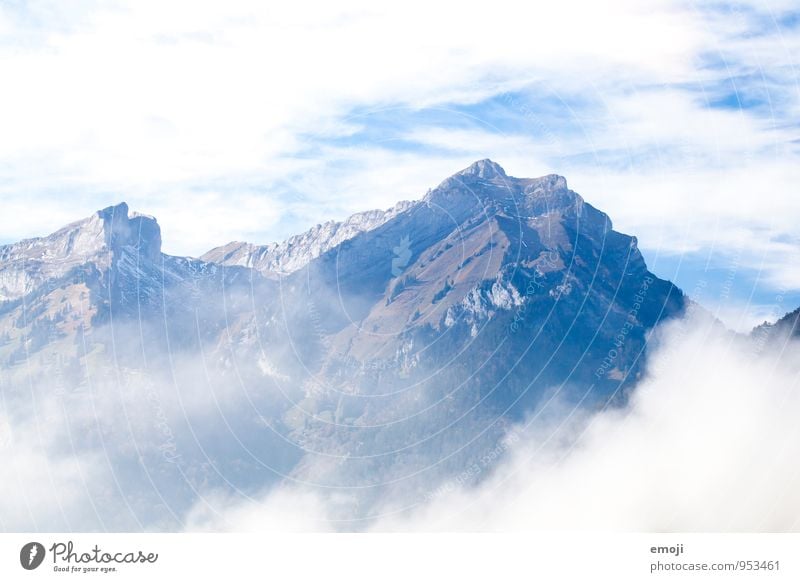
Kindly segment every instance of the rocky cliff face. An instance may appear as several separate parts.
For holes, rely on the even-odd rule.
[[[160,230],[154,218],[136,214],[129,216],[127,204],[123,203],[100,211],[90,217],[73,223],[46,237],[31,239],[0,247],[0,302],[21,298],[46,281],[61,277],[75,267],[92,263],[103,268],[109,267],[113,258],[128,252],[134,252],[153,262],[160,257],[161,244]]]

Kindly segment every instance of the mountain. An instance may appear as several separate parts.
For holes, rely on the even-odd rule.
[[[385,211],[375,210],[358,213],[341,222],[329,221],[315,226],[304,233],[293,236],[283,242],[266,245],[255,245],[244,242],[232,242],[207,252],[201,258],[202,260],[228,266],[247,266],[262,272],[266,271],[285,274],[298,270],[320,255],[359,234],[376,228],[413,206],[414,202],[404,201]]]
[[[487,323],[504,334],[522,332],[509,344],[520,345],[522,338],[545,342],[543,330],[553,332],[548,350],[571,351],[587,371],[595,372],[613,345],[613,337],[624,330],[627,351],[605,367],[602,380],[623,381],[635,374],[644,331],[653,327],[661,318],[681,312],[684,299],[680,290],[649,273],[634,238],[613,231],[610,219],[567,188],[565,178],[551,175],[536,179],[510,179],[498,165],[485,159],[444,181],[420,202],[380,226],[354,236],[312,262],[304,271],[285,278],[282,288],[311,297],[316,309],[324,308],[324,319],[318,324],[331,348],[326,359],[383,360],[396,358],[397,344],[419,334],[436,336],[438,345],[455,337],[470,344]],[[425,350],[430,341],[418,338]],[[591,358],[595,366],[585,367]]]
[[[681,314],[686,300],[679,289],[648,271],[634,238],[614,231],[610,219],[568,188],[565,178],[553,175],[532,179],[509,178],[499,165],[485,159],[447,179],[416,204],[382,225],[353,237],[281,280],[281,295],[293,301],[265,307],[261,320],[288,322],[278,327],[264,326],[259,333],[265,345],[293,345],[291,352],[270,360],[271,367],[303,384],[303,401],[283,419],[304,449],[349,459],[344,465],[314,463],[311,477],[339,485],[374,484],[407,475],[387,472],[384,461],[388,451],[403,450],[403,467],[425,466],[429,449],[440,451],[445,472],[458,470],[474,455],[495,445],[511,424],[521,420],[553,396],[592,408],[622,401],[641,373],[645,357],[647,333],[663,319]]]
[[[102,210],[83,220],[73,223],[46,237],[27,240],[0,248],[0,338],[0,364],[12,365],[19,360],[36,361],[38,371],[47,372],[52,361],[84,357],[77,350],[89,333],[94,347],[109,350],[114,330],[128,324],[136,324],[147,347],[159,353],[170,343],[175,347],[198,344],[193,339],[196,299],[202,296],[207,299],[202,315],[205,323],[199,335],[219,334],[224,317],[215,303],[222,301],[223,288],[229,297],[240,285],[249,290],[249,280],[245,281],[247,270],[223,267],[195,259],[162,254],[160,228],[154,218],[129,212],[128,206],[124,203]],[[127,362],[132,354],[115,348],[116,357]],[[236,303],[228,301],[228,312]]]
[[[750,335],[763,347],[770,342],[776,342],[785,341],[790,338],[800,337],[800,308],[786,314],[773,323],[765,322],[753,329]]]
[[[776,322],[774,325],[777,329],[784,331],[789,335],[793,337],[800,336],[800,308],[799,308],[787,314]]]
[[[0,246],[0,302],[21,298],[47,281],[61,278],[71,270],[91,263],[103,268],[109,268],[114,249],[133,251],[152,261],[159,260],[161,247],[160,231],[156,222],[152,217],[136,214],[128,217],[128,207],[124,203],[98,212],[93,216],[73,223],[46,237],[26,240],[10,245]]]
[[[234,242],[194,259],[161,253],[161,232],[155,219],[130,212],[126,204],[112,206],[46,237],[0,247],[0,389],[28,415],[55,393],[71,415],[66,424],[75,446],[116,451],[108,463],[137,493],[136,519],[155,520],[168,529],[179,520],[152,508],[164,505],[185,510],[199,491],[214,487],[248,494],[286,478],[349,492],[347,515],[365,516],[386,491],[421,497],[497,448],[514,426],[537,413],[554,414],[554,402],[589,409],[622,403],[643,372],[649,333],[663,320],[681,315],[688,301],[677,287],[649,272],[634,237],[614,231],[610,218],[569,188],[564,177],[514,178],[491,160],[482,160],[444,180],[420,200],[318,226],[281,244],[262,246]]]

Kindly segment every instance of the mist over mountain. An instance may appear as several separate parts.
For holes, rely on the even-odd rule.
[[[231,242],[196,259],[163,254],[157,219],[131,212],[123,202],[47,236],[0,247],[0,383],[8,442],[34,434],[38,455],[76,458],[87,473],[71,506],[96,508],[88,515],[48,514],[32,528],[181,528],[186,511],[210,490],[244,498],[286,481],[340,492],[340,517],[364,519],[379,500],[421,498],[500,445],[517,423],[536,414],[560,414],[554,409],[592,411],[624,405],[646,368],[649,334],[663,321],[681,316],[689,302],[678,288],[650,273],[633,237],[614,231],[610,218],[569,189],[564,177],[513,178],[491,160],[482,160],[443,181],[420,200],[327,223],[272,246]],[[12,528],[33,525],[24,513],[2,518]],[[465,484],[484,478],[467,474]]]
[[[761,343],[774,343],[786,340],[800,336],[800,307],[788,313],[773,323],[765,322],[757,327],[751,332],[751,336],[757,341]]]

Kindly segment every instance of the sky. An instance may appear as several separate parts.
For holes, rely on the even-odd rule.
[[[120,200],[160,220],[166,253],[196,256],[231,239],[262,243],[283,239],[325,220],[424,196],[426,190],[477,159],[492,158],[514,176],[565,175],[571,188],[611,216],[617,229],[636,236],[651,270],[676,282],[731,327],[741,330],[800,306],[799,235],[800,82],[796,55],[800,54],[800,11],[794,1],[690,2],[671,0],[633,0],[534,2],[412,2],[382,6],[360,1],[271,3],[243,0],[214,3],[136,0],[56,2],[0,1],[0,243],[41,235]]]

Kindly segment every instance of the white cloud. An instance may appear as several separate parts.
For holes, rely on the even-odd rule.
[[[6,389],[0,411],[0,463],[4,468],[4,477],[0,483],[0,528],[6,531],[46,531],[83,529],[89,522],[101,527],[103,522],[94,505],[89,492],[90,485],[103,476],[103,459],[101,454],[75,447],[71,434],[63,429],[64,415],[55,398],[40,399],[33,407],[38,414],[38,421],[20,417],[20,411],[14,411],[10,401],[13,390]]]
[[[671,324],[649,365],[648,376],[637,388],[628,410],[597,414],[581,431],[571,448],[538,448],[534,442],[520,448],[507,465],[477,491],[464,491],[428,508],[408,525],[450,529],[606,529],[654,531],[779,531],[800,529],[800,475],[791,461],[800,452],[796,417],[800,410],[797,388],[798,352],[795,344],[781,357],[779,344],[761,354],[753,345],[727,335],[698,318]]]
[[[727,334],[707,318],[696,315],[664,328],[645,377],[626,408],[590,414],[576,410],[572,418],[557,415],[559,424],[536,422],[518,429],[522,436],[488,479],[476,488],[440,487],[431,502],[423,499],[387,499],[383,514],[370,525],[373,530],[447,531],[522,530],[718,531],[795,531],[800,529],[800,475],[794,461],[800,452],[798,373],[800,366],[798,345],[773,344],[766,349]],[[302,530],[331,529],[337,503],[323,493],[283,489],[245,504],[217,498],[213,510],[219,517],[190,521],[190,528],[260,531],[283,523]],[[414,511],[391,514],[393,507],[415,505]],[[286,512],[287,507],[298,507],[296,516]],[[210,510],[198,507],[195,514],[206,515]]]
[[[316,531],[320,532],[336,531],[328,517],[328,511],[323,500],[318,496],[308,492],[302,492],[286,488],[280,488],[259,499],[241,500],[219,493],[210,494],[195,505],[186,517],[186,528],[192,531],[209,531],[213,532],[226,531],[249,532],[268,531],[284,533]]]
[[[277,164],[307,144],[304,135],[339,127],[338,119],[352,108],[390,103],[414,106],[474,102],[537,79],[582,79],[589,84],[614,71],[654,78],[668,71],[681,71],[700,38],[695,26],[664,2],[643,11],[636,3],[623,0],[603,4],[572,1],[529,7],[507,1],[496,5],[452,3],[376,9],[372,4],[355,1],[342,5],[315,3],[274,6],[243,0],[216,5],[181,2],[120,2],[110,6],[85,3],[66,13],[57,3],[41,2],[15,9],[0,9],[0,19],[14,32],[0,48],[0,69],[5,89],[0,97],[0,174],[4,204],[20,204],[31,196],[50,203],[82,191],[98,206],[123,198],[138,208],[156,193],[195,204],[189,188],[218,179],[257,179],[268,201],[281,198],[272,188]],[[218,240],[201,243],[182,232],[172,248],[177,252],[200,252]],[[11,219],[0,220],[6,238],[44,234]],[[247,208],[229,218],[231,236],[249,230]],[[206,224],[219,208],[199,203],[193,212]],[[162,216],[165,224],[178,219]]]
[[[70,145],[73,165],[92,178],[124,180],[206,176],[221,171],[230,173],[259,166],[264,156],[286,151],[292,143],[285,130],[311,129],[346,106],[387,102],[436,104],[472,91],[475,99],[491,94],[496,84],[489,83],[475,93],[474,84],[492,76],[505,83],[524,70],[587,69],[578,58],[619,66],[631,63],[652,73],[678,64],[686,54],[685,37],[690,35],[675,18],[657,18],[622,1],[606,6],[570,2],[522,13],[503,3],[489,11],[466,5],[428,5],[421,19],[412,8],[379,11],[357,2],[334,8],[324,4],[265,7],[261,3],[242,1],[215,8],[194,3],[129,3],[125,10],[89,12],[91,27],[52,35],[40,50],[6,50],[0,62],[6,82],[15,90],[4,93],[2,154],[28,151],[60,153]],[[598,27],[591,18],[602,14],[613,25]],[[586,18],[573,18],[578,7]]]
[[[788,193],[794,190],[800,175],[798,166],[786,160],[767,159],[763,157],[757,161],[736,163],[731,159],[729,165],[719,168],[695,168],[682,171],[680,167],[655,168],[651,171],[619,172],[588,169],[575,172],[570,185],[611,216],[616,229],[638,235],[641,245],[655,252],[677,255],[713,249],[729,257],[737,256],[740,267],[758,272],[764,282],[773,287],[795,289],[800,287],[800,279],[794,266],[800,259],[800,244],[795,229],[796,217],[800,215],[800,201]]]

